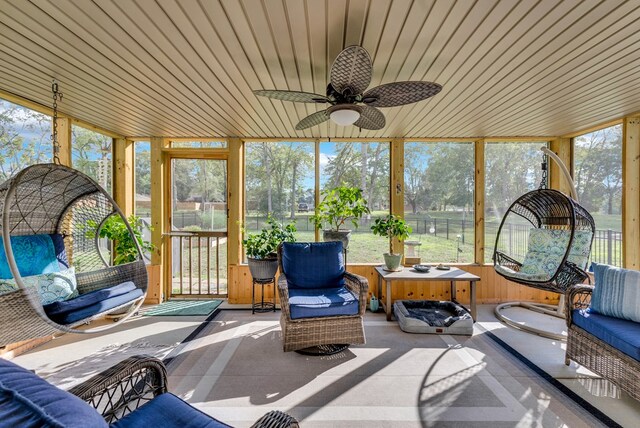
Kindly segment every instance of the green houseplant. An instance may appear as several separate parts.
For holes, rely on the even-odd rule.
[[[98,233],[98,238],[106,238],[113,242],[113,261],[114,265],[118,265],[133,262],[138,259],[138,252],[135,243],[137,241],[143,254],[154,251],[156,247],[148,241],[143,239],[143,234],[144,230],[152,230],[152,228],[146,225],[139,216],[130,215],[127,220],[133,232],[133,238],[121,216],[113,214],[103,224]],[[98,224],[93,220],[87,220],[86,225],[88,230],[86,233],[87,238],[94,239]]]
[[[365,214],[371,212],[367,206],[367,202],[363,197],[362,190],[356,187],[340,186],[333,189],[326,190],[322,193],[324,197],[322,201],[315,210],[315,214],[310,218],[317,228],[323,228],[326,224],[327,228],[323,230],[323,241],[342,241],[345,249],[348,247],[351,230],[344,228],[346,222],[351,221],[354,227],[358,228],[358,220]]]
[[[295,238],[294,234],[297,230],[294,223],[290,223],[285,226],[269,215],[267,219],[267,225],[258,233],[249,234],[243,226],[242,231],[246,236],[242,243],[245,249],[247,256],[248,264],[253,278],[259,280],[270,279],[274,277],[278,267],[276,251],[279,244],[283,242],[295,242]]]
[[[412,231],[411,227],[407,225],[403,219],[394,215],[389,215],[385,217],[376,219],[371,229],[375,235],[389,238],[389,252],[383,254],[386,267],[389,270],[395,271],[400,270],[400,263],[402,258],[402,254],[394,254],[393,251],[392,239],[396,238],[400,241],[406,240]]]

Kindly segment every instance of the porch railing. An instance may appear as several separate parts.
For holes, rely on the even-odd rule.
[[[227,295],[227,265],[226,261],[227,231],[195,231],[193,232],[174,232],[170,234],[172,241],[172,296],[190,295],[223,297]]]

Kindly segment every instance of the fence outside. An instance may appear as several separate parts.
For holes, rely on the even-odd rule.
[[[474,221],[449,218],[407,219],[406,221],[413,229],[412,235],[430,235],[449,240],[459,240],[463,244],[467,243],[472,244],[474,239]],[[590,262],[604,263],[616,266],[622,266],[622,233],[609,229],[600,229],[595,232],[591,253]],[[511,224],[506,226],[501,244],[513,254],[524,257],[527,247],[527,242],[530,226]],[[185,227],[194,226],[205,228],[199,211],[175,213],[173,219],[174,227],[181,229]],[[500,223],[496,222],[485,222],[486,251],[492,252],[495,244],[495,239]],[[251,231],[259,230],[266,226],[266,216],[262,215],[251,216],[247,215],[245,219],[245,227]],[[310,221],[311,214],[307,215],[297,215],[295,219],[297,231],[314,231],[314,224]],[[370,227],[378,216],[359,219],[359,227],[354,229],[354,233],[370,233]],[[293,221],[287,216],[276,216],[277,220],[283,223],[287,223]],[[487,253],[487,258],[491,258],[491,254]]]

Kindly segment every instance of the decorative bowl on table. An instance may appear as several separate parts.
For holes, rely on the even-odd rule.
[[[414,266],[413,264],[413,269],[421,273],[427,273],[430,271],[431,267],[430,265],[422,264],[415,264]]]

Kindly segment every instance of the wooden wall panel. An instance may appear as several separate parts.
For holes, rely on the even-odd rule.
[[[487,265],[459,265],[458,267],[479,276],[481,280],[476,285],[477,304],[493,304],[511,301],[533,301],[542,303],[557,304],[559,298],[558,294],[538,290],[508,281],[495,273],[493,266]],[[409,299],[446,300],[450,298],[449,281],[436,282],[407,281],[394,283],[392,293],[392,299]],[[229,304],[251,304],[251,275],[247,265],[230,266],[229,279]],[[378,280],[374,265],[348,265],[348,271],[365,277],[369,282],[369,296],[374,292],[378,298],[385,298],[383,286],[383,296],[377,296],[377,288]],[[459,282],[456,289],[458,300],[463,303],[469,303],[470,299],[469,283]],[[265,296],[270,299],[272,295],[271,289],[265,289]],[[256,299],[260,296],[259,289],[256,289]]]

